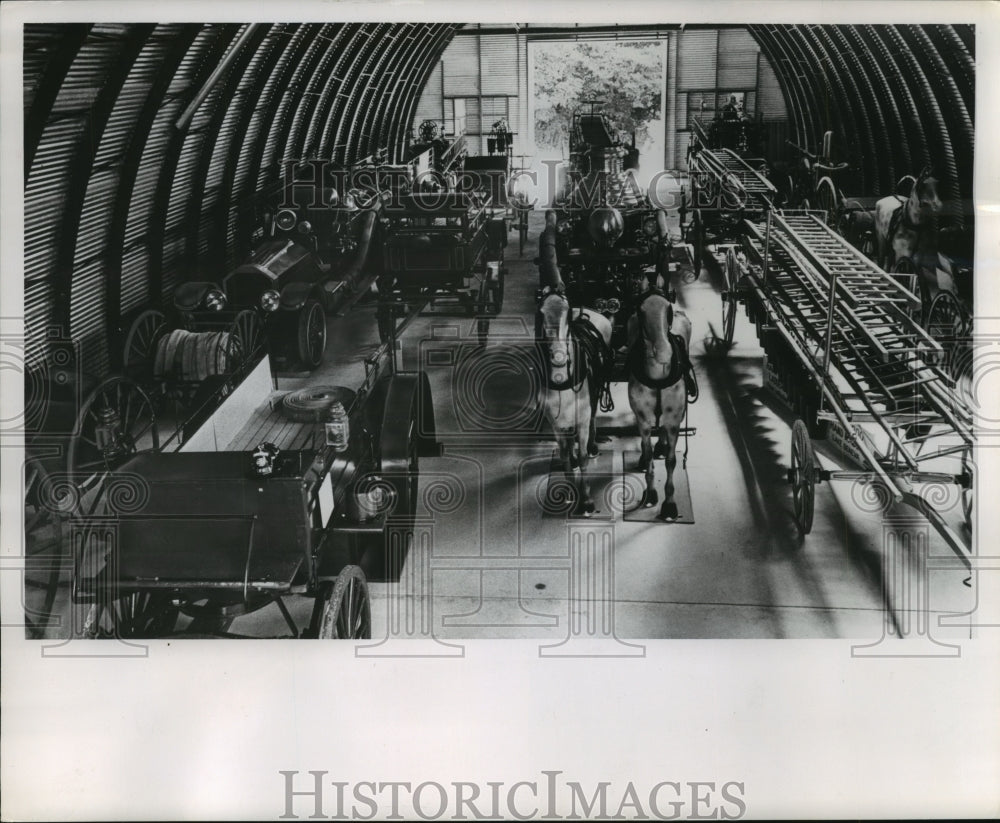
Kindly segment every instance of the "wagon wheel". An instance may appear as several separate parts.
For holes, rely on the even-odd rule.
[[[826,225],[839,232],[839,227],[837,223],[838,200],[835,186],[829,177],[823,177],[817,182],[814,198],[818,209],[824,212]]]
[[[228,330],[228,335],[223,353],[225,361],[222,365],[221,371],[226,374],[231,374],[239,372],[251,363],[256,353],[262,349],[264,340],[262,327],[256,312],[248,309],[239,311]]]
[[[144,377],[151,373],[158,342],[166,330],[166,318],[164,313],[156,309],[149,309],[140,313],[132,323],[126,336],[123,351],[123,369],[126,374],[133,377]]]
[[[311,635],[322,639],[371,639],[371,622],[370,599],[364,574],[358,566],[348,565],[340,573],[334,582],[325,581],[318,591],[313,613]]]
[[[801,419],[796,419],[793,425],[792,436],[791,468],[789,472],[789,478],[792,485],[793,506],[796,521],[802,534],[806,535],[811,531],[813,520],[816,473],[816,459],[806,425]]]
[[[940,291],[934,298],[928,311],[925,327],[929,335],[936,340],[954,343],[961,337],[964,330],[965,322],[962,308],[954,294],[949,291]]]
[[[62,519],[75,508],[76,497],[72,489],[52,478],[42,458],[28,455],[24,465],[24,480],[25,586],[42,590],[43,598],[40,606],[25,607],[24,618],[29,637],[42,638],[53,619],[53,608],[58,592],[63,565],[61,558],[63,546]]]
[[[322,363],[327,341],[327,330],[325,314],[321,303],[313,298],[309,298],[299,313],[297,325],[297,352],[300,362],[311,371],[315,369]]]
[[[727,291],[722,308],[723,337],[728,347],[733,344],[738,303],[737,293],[738,289],[738,267],[735,250],[731,247],[726,254],[726,283]]]
[[[944,361],[946,365],[953,361],[959,345],[962,341],[965,324],[965,319],[962,308],[954,294],[949,291],[941,291],[936,294],[927,313],[927,320],[924,326],[930,336],[941,344],[944,349]]]
[[[961,490],[962,505],[965,522],[968,528],[972,529],[972,517],[974,501],[974,479],[973,470],[971,462],[971,447],[962,452],[962,466],[963,474],[967,474],[970,478],[970,486]]]
[[[84,493],[93,489],[103,473],[113,471],[138,453],[159,450],[159,435],[153,403],[143,389],[130,378],[114,377],[104,381],[90,394],[81,407],[68,448],[68,473]]]
[[[794,178],[790,175],[784,175],[784,181],[780,187],[781,193],[781,205],[786,208],[791,208],[795,206],[796,192],[796,187]]]
[[[85,638],[97,639],[117,637],[124,638],[155,638],[170,634],[175,628],[179,613],[179,607],[173,603],[169,593],[154,591],[132,591],[110,598],[108,588],[98,590],[98,601],[91,606],[84,620],[82,633]]]
[[[73,495],[71,490],[67,489],[65,494],[53,498],[59,484],[53,482],[42,458],[26,455],[24,467],[24,527],[26,537],[30,537],[34,532],[43,528],[52,522],[54,513],[70,513],[73,508]]]

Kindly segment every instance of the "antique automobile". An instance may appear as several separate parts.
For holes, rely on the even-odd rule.
[[[546,224],[539,241],[539,266],[541,283],[550,284],[560,280],[572,304],[594,308],[612,320],[614,332],[613,346],[617,349],[624,343],[626,321],[635,299],[644,289],[643,281],[654,284],[658,276],[667,280],[671,250],[666,214],[652,204],[647,194],[638,187],[630,170],[639,162],[636,150],[615,138],[606,115],[592,111],[574,114],[568,192],[546,215]]]
[[[218,281],[200,280],[181,284],[174,293],[175,316],[170,323],[157,309],[145,311],[136,320],[149,328],[131,329],[126,339],[140,339],[155,347],[155,338],[173,325],[192,331],[226,330],[241,312],[254,312],[264,333],[272,359],[281,367],[314,370],[322,363],[326,344],[326,314],[344,310],[366,293],[378,271],[370,265],[369,253],[380,229],[379,214],[384,200],[375,174],[367,186],[355,184],[360,176],[358,166],[341,175],[319,165],[304,180],[297,177],[272,194],[272,203],[263,211],[257,246],[248,259]]]

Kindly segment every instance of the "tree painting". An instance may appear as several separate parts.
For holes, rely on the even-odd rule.
[[[628,133],[635,132],[638,145],[649,140],[648,125],[660,117],[663,50],[662,43],[653,41],[610,41],[576,42],[548,42],[537,49],[534,62],[535,142],[539,148],[563,149],[567,147],[572,115],[581,105],[581,101],[596,99],[603,101],[602,109],[608,116],[615,128]]]

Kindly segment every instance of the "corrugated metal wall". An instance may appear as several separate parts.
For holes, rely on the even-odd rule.
[[[417,106],[417,123],[427,119],[441,121],[446,117],[446,99],[465,98],[467,113],[467,143],[471,154],[487,154],[486,138],[494,122],[504,117],[514,133],[514,154],[529,154],[527,127],[528,92],[527,85],[527,38],[520,32],[478,34],[479,26],[469,26],[458,33],[443,54],[440,63],[435,68]]]
[[[466,27],[459,24],[373,23],[189,24],[27,24],[24,29],[24,236],[26,359],[30,368],[46,359],[50,327],[78,338],[87,369],[100,374],[115,367],[121,331],[132,311],[169,302],[174,285],[200,273],[215,276],[248,252],[253,196],[278,178],[281,158],[301,156],[354,160],[383,147],[398,158],[414,121],[444,118],[444,100],[467,96],[472,128],[484,133],[504,109],[515,137],[515,154],[531,152],[528,140],[527,44],[536,27]],[[899,177],[934,162],[953,219],[962,222],[962,201],[971,201],[974,144],[975,30],[971,25],[768,25],[679,31],[675,165],[682,166],[689,115],[705,99],[707,109],[718,106],[718,95],[739,86],[767,120],[773,151],[783,148],[785,136],[815,148],[827,128],[836,131],[838,154],[857,170],[849,191],[860,196],[891,191]],[[178,128],[178,117],[231,50],[235,57],[188,124]]]
[[[478,34],[475,25],[459,33],[444,53],[420,99],[417,120],[445,118],[445,100],[454,97],[467,98],[470,113],[483,102],[481,122],[471,117],[468,126],[470,135],[485,135],[499,115],[497,105],[500,97],[508,96],[508,121],[515,132],[515,154],[532,152],[528,139],[527,45],[531,30],[506,34]],[[676,108],[678,136],[673,166],[684,169],[690,123],[689,116],[700,113],[702,99],[706,104],[705,114],[711,117],[716,109],[718,94],[736,90],[744,90],[749,111],[757,107],[757,68],[761,47],[746,29],[700,29],[681,31],[679,38],[677,93],[673,104]],[[784,102],[779,93],[778,98],[768,98],[768,120],[783,120],[786,116]],[[471,153],[486,153],[485,139],[469,138]]]
[[[672,162],[673,168],[686,169],[686,156],[693,116],[711,120],[727,101],[729,93],[743,92],[745,110],[753,117],[759,110],[766,121],[778,123],[788,120],[785,103],[779,89],[777,94],[765,93],[760,83],[774,81],[774,72],[757,41],[748,30],[739,28],[683,30],[678,36],[677,92],[673,103],[677,112],[677,131]]]
[[[174,24],[26,25],[24,31],[25,177],[25,305],[26,363],[30,370],[47,359],[50,326],[77,341],[84,370],[100,376],[118,368],[123,332],[136,310],[169,304],[176,284],[198,277],[218,278],[249,250],[254,194],[277,179],[283,157],[328,157],[343,163],[385,147],[394,158],[402,155],[417,98],[458,24]],[[185,125],[177,122],[212,73],[231,56],[231,61]]]

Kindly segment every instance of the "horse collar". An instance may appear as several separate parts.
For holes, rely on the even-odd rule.
[[[570,331],[570,352],[568,374],[566,381],[557,382],[553,380],[550,368],[546,373],[546,382],[548,388],[559,391],[572,389],[576,389],[583,381],[586,375],[586,370],[582,368],[580,362],[581,356],[580,347],[575,337]]]
[[[655,379],[648,377],[643,367],[645,340],[641,337],[635,341],[628,355],[628,368],[631,374],[642,384],[648,388],[655,390],[661,390],[674,385],[682,378],[686,369],[686,352],[683,340],[680,336],[668,332],[668,339],[671,345],[673,355],[670,370],[663,378]]]
[[[641,312],[641,308],[646,299],[654,295],[657,295],[666,298],[665,292],[656,286],[652,286],[640,295],[636,303],[635,311],[637,315]]]

